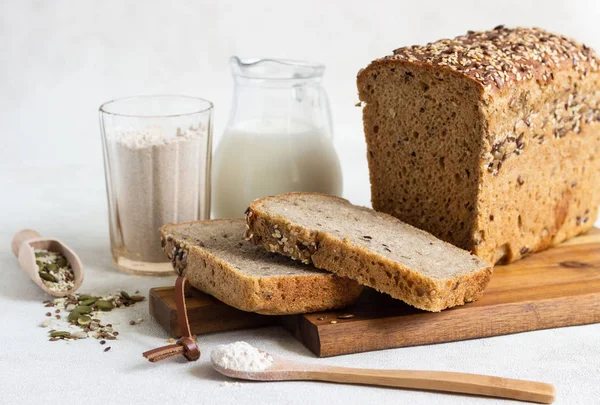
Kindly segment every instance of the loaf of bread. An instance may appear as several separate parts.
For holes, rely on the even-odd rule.
[[[318,270],[312,266],[302,264],[252,245],[243,238],[245,224],[243,218],[222,220],[202,221],[163,226],[160,231],[164,249],[170,258],[177,273],[187,277],[191,285],[229,305],[242,310],[270,315],[277,315],[313,312],[344,307],[356,301],[362,289],[355,281]]]
[[[271,252],[277,252],[355,280],[362,284],[388,294],[418,308],[430,311],[440,311],[446,308],[472,301],[480,297],[488,283],[492,272],[491,266],[468,252],[444,242],[421,230],[406,224],[389,215],[366,208],[353,205],[342,198],[312,193],[290,193],[282,195],[255,200],[247,211],[247,236],[253,243],[261,245]]]
[[[504,263],[516,260],[529,253],[541,250],[584,232],[593,226],[600,201],[599,173],[600,127],[600,77],[597,58],[591,49],[568,38],[538,29],[508,29],[500,26],[490,31],[476,32],[419,46],[400,48],[391,55],[374,61],[358,74],[357,84],[363,107],[364,130],[366,137],[373,207],[429,232],[492,263]]]

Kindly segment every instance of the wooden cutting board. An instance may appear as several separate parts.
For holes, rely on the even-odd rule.
[[[187,302],[192,333],[200,334],[278,324],[282,325],[319,357],[324,357],[375,350],[454,341],[536,330],[600,322],[600,230],[595,228],[588,233],[546,251],[532,255],[506,266],[497,266],[484,296],[478,301],[438,313],[431,313],[419,310],[372,290],[367,290],[356,305],[345,310],[290,316],[266,316],[240,311],[194,289],[190,290]],[[173,336],[178,336],[173,286],[150,289],[150,311],[160,324]]]

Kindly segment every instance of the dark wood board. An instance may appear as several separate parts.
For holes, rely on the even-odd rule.
[[[278,317],[266,316],[242,311],[224,304],[213,297],[191,288],[186,290],[186,303],[191,332],[198,335],[229,330],[244,329],[278,324]],[[150,312],[162,327],[168,331],[171,336],[176,337],[181,336],[177,320],[174,287],[151,288],[149,295],[149,302]]]
[[[388,296],[367,290],[355,306],[347,310],[288,316],[266,316],[244,312],[230,307],[211,297],[193,289],[187,302],[192,332],[197,334],[281,324],[318,356],[325,357],[374,350],[447,342],[552,328],[600,322],[600,230],[594,229],[588,233],[546,251],[534,254],[512,264],[496,267],[491,281],[484,295],[479,301],[437,313],[431,313],[415,309]],[[162,326],[174,336],[178,336],[173,287],[154,288],[150,292],[150,311]],[[351,313],[353,318],[341,319],[337,317]]]

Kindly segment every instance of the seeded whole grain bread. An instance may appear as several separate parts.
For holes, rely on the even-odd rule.
[[[366,137],[373,207],[429,232],[492,263],[511,262],[529,253],[541,250],[584,232],[593,226],[600,200],[598,182],[600,171],[600,83],[599,62],[592,49],[563,36],[552,34],[540,29],[508,29],[500,26],[490,31],[476,32],[419,46],[400,48],[391,55],[374,61],[358,74],[357,84],[363,107],[364,129]]]
[[[260,247],[254,246],[243,238],[245,227],[243,218],[233,219],[202,221],[165,225],[160,230],[163,247],[178,274],[186,276],[191,285],[229,305],[245,311],[271,315],[291,314],[313,312],[344,307],[356,301],[362,289],[355,281],[322,271],[315,268],[266,251]]]
[[[250,204],[246,214],[247,224],[246,237],[254,243],[262,246],[271,252],[276,252],[354,280],[361,284],[388,294],[418,308],[435,312],[478,299],[487,285],[492,273],[492,267],[476,256],[438,239],[391,216],[363,207],[355,206],[343,198],[313,193],[289,193],[278,196],[259,199]]]

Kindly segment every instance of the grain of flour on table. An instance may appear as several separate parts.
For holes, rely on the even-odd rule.
[[[211,353],[211,360],[214,365],[224,369],[229,369],[242,372],[254,372],[263,371],[269,368],[273,363],[273,358],[268,354],[260,351],[246,342],[240,341],[230,344],[217,346]]]
[[[244,385],[238,382],[229,382],[225,381],[220,384],[221,387],[241,387]]]

